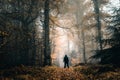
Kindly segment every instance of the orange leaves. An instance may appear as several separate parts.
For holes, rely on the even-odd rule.
[[[119,67],[116,71],[116,68],[115,71],[109,71],[100,73],[101,68],[107,68],[111,66],[106,67],[108,66],[98,66],[94,65],[92,66],[86,65],[88,66],[81,66],[66,68],[61,68],[53,66],[47,66],[43,68],[39,67],[27,67],[25,66],[17,67],[7,70],[9,69],[5,70],[1,70],[0,73],[1,74],[3,78],[0,78],[0,80],[2,79],[2,80],[6,79],[9,80],[13,79],[18,80],[22,79],[27,80],[119,80],[120,78],[120,71]],[[7,75],[9,74],[9,76],[5,76]]]

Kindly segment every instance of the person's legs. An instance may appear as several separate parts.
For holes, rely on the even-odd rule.
[[[67,66],[69,69],[69,64],[67,62]]]
[[[64,63],[64,68],[66,68],[66,63]]]

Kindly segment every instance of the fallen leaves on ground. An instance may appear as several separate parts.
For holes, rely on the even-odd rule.
[[[108,66],[95,66],[91,65],[93,66],[81,66],[66,68],[61,68],[53,66],[48,66],[41,68],[43,67],[36,67],[26,66],[22,66],[16,67],[9,69],[0,70],[0,80],[120,80],[120,68],[116,68]]]

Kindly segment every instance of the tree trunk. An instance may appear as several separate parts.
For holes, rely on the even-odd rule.
[[[44,14],[45,19],[44,20],[44,66],[48,65],[49,67],[51,64],[51,55],[50,57],[51,53],[50,47],[50,43],[49,40],[50,42],[49,35],[49,0],[45,0]]]
[[[100,48],[100,50],[102,50],[102,46],[101,33],[101,24],[100,17],[99,4],[98,0],[92,0],[94,5],[94,9],[96,16],[95,18],[97,23],[96,24],[98,32],[98,40]]]
[[[28,36],[28,27],[26,23],[24,22],[22,25],[23,30],[24,34],[23,32],[23,37],[22,44],[20,45],[24,46],[22,48],[22,55],[21,56],[22,60],[21,60],[24,65],[29,65],[29,60],[28,56],[29,52],[29,43],[28,39],[29,41]]]
[[[85,37],[83,29],[81,33],[82,35],[82,39],[83,51],[83,60],[85,64],[87,63],[86,58],[85,45]]]

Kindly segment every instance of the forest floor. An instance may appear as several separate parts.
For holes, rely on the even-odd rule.
[[[67,68],[61,68],[53,66],[49,67],[49,66],[41,68],[42,67],[38,67],[24,66],[22,64],[22,66],[6,69],[4,69],[0,70],[0,80],[120,80],[120,68],[114,67],[110,65],[86,65],[73,67]]]

